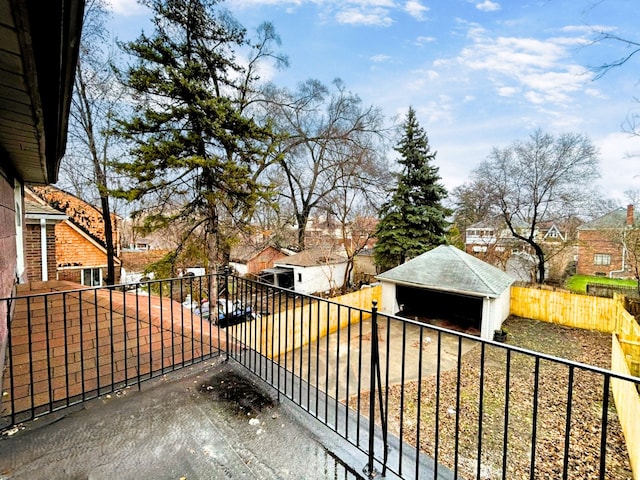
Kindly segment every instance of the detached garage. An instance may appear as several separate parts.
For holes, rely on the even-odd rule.
[[[491,339],[495,330],[500,328],[503,321],[508,317],[510,309],[510,287],[515,280],[503,271],[474,257],[452,246],[440,246],[376,277],[382,284],[382,299],[380,308],[382,312],[412,317],[423,317],[448,320],[465,328],[470,326],[479,330],[482,338]]]

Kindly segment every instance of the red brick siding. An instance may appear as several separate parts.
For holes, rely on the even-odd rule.
[[[106,265],[107,261],[106,255],[103,251],[72,227],[66,222],[61,222],[56,227],[56,256],[58,266],[71,266],[94,267]]]
[[[11,296],[15,282],[17,258],[16,243],[14,190],[13,179],[0,170],[0,284],[0,298],[5,298]],[[0,302],[0,372],[4,371],[5,352],[7,341],[7,302]],[[2,380],[2,376],[0,373],[0,392],[3,391]],[[0,405],[3,399],[0,396]]]
[[[84,268],[101,268],[103,280],[107,275],[107,254],[66,222],[62,222],[56,225],[55,232],[56,255],[57,267],[57,279],[79,283],[81,282],[81,270]],[[119,282],[120,278],[120,268],[116,263],[115,274],[115,283]]]
[[[581,230],[578,234],[578,251],[577,274],[588,275],[604,274],[608,276],[610,272],[622,269],[622,247],[619,242],[612,240],[612,234],[593,230]],[[594,265],[595,254],[607,254],[611,256],[611,261],[610,265]],[[629,276],[629,273],[623,274],[618,273],[616,276]]]
[[[35,281],[42,280],[41,255],[41,244],[40,225],[36,224],[28,224],[24,230],[25,248],[25,264],[28,281]]]
[[[25,264],[27,272],[27,277],[30,282],[42,280],[41,227],[39,224],[27,224],[24,232],[25,242]],[[48,280],[55,279],[57,267],[56,252],[55,229],[54,225],[46,225],[47,247],[47,268]]]

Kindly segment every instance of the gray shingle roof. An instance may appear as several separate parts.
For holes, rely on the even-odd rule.
[[[48,205],[43,205],[25,198],[24,202],[25,208],[25,215],[29,218],[53,218],[61,220],[66,220],[69,217],[64,213],[59,211]]]
[[[511,276],[501,270],[466,253],[455,247],[442,245],[415,258],[376,277],[381,280],[408,285],[477,296],[498,297],[515,281]]]
[[[318,247],[302,251],[287,258],[279,259],[274,262],[274,265],[283,265],[307,267],[330,264],[339,264],[348,262],[346,256],[340,251],[335,251],[331,249],[327,249]]]
[[[626,225],[627,219],[627,208],[621,207],[589,222],[584,224],[577,228],[580,230],[598,230],[605,229],[622,228]],[[634,211],[634,224],[640,222],[640,214]]]

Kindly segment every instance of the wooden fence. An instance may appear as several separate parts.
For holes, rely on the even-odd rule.
[[[287,312],[275,312],[270,315],[263,315],[260,319],[244,323],[234,327],[234,336],[239,340],[250,337],[255,328],[260,328],[260,339],[257,345],[250,346],[269,358],[274,358],[311,343],[352,323],[358,322],[369,318],[373,300],[379,303],[382,295],[382,286],[375,286],[337,297],[332,298],[330,302],[319,299],[311,301]],[[249,333],[243,330],[249,328]]]
[[[615,299],[584,295],[561,290],[553,290],[541,288],[512,286],[511,291],[511,302],[510,313],[516,316],[549,322],[569,327],[593,330],[609,333],[616,331],[619,300]]]
[[[511,290],[511,314],[517,316],[550,322],[570,327],[601,331],[612,334],[612,348],[611,371],[621,374],[640,377],[640,325],[634,316],[625,309],[626,299],[622,294],[614,294],[613,298],[607,298],[590,296],[552,289],[513,286]],[[635,479],[640,479],[640,423],[636,420],[640,409],[640,395],[635,385],[628,382],[613,379],[612,390],[618,416],[623,430],[633,472]]]
[[[637,421],[637,417],[640,410],[640,396],[637,390],[633,384],[620,380],[612,379],[611,385],[616,407],[616,412],[620,422],[624,435],[632,469],[634,473],[634,479],[640,478],[640,422]],[[618,339],[617,335],[612,335],[612,370],[619,373],[629,375],[631,374],[627,364],[626,355]]]

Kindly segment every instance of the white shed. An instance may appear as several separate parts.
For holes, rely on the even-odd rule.
[[[293,279],[293,290],[300,293],[310,294],[328,291],[342,286],[347,269],[347,260],[346,255],[334,249],[314,248],[305,250],[294,255],[275,261],[273,266],[281,270],[285,269],[291,271]]]
[[[380,311],[385,313],[419,317],[442,318],[467,326],[471,325],[478,329],[482,338],[491,339],[495,330],[499,328],[510,313],[510,288],[514,280],[511,276],[499,269],[455,247],[442,245],[376,277],[382,283],[382,296]]]

